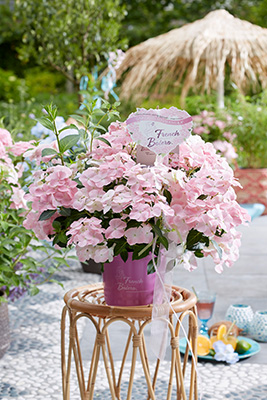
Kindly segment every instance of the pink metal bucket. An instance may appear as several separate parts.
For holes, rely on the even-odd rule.
[[[126,262],[124,262],[119,255],[110,263],[105,264],[103,276],[104,288],[104,293],[106,304],[113,306],[136,306],[145,305],[153,303],[153,296],[155,280],[155,273],[147,275],[147,265],[151,258],[150,255],[139,260],[132,260],[132,253],[130,253]]]

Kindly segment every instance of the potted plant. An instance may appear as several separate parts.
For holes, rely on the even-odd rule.
[[[262,203],[265,207],[264,214],[267,214],[267,128],[267,113],[266,109],[267,101],[267,92],[265,91],[256,103],[245,101],[242,97],[239,101],[233,108],[232,114],[233,116],[233,124],[232,131],[236,138],[235,140],[238,156],[235,172],[235,175],[239,180],[243,188],[236,188],[237,198],[240,203]]]
[[[51,279],[53,274],[66,260],[67,252],[62,258],[62,251],[53,248],[46,242],[41,243],[37,238],[34,232],[24,227],[23,224],[25,217],[26,207],[25,193],[20,184],[20,177],[22,173],[21,155],[27,148],[32,147],[32,143],[22,142],[13,144],[10,133],[4,129],[0,129],[0,245],[0,357],[2,357],[9,345],[8,301],[14,301],[26,293],[33,295],[37,294],[39,290],[38,285]],[[40,257],[35,257],[38,253]]]
[[[167,257],[171,264],[182,263],[189,271],[197,267],[196,258],[210,255],[214,259],[216,271],[222,272],[224,265],[231,266],[238,257],[238,249],[240,245],[240,233],[236,231],[235,227],[247,221],[249,217],[236,201],[233,187],[238,185],[232,170],[224,159],[217,155],[213,146],[197,136],[192,136],[180,145],[179,155],[172,153],[165,157],[157,156],[154,166],[141,165],[136,159],[136,146],[124,123],[117,122],[110,125],[107,132],[101,133],[101,117],[113,115],[117,112],[104,100],[102,109],[96,109],[94,104],[87,104],[76,118],[83,128],[77,128],[77,135],[71,135],[60,138],[62,131],[55,128],[56,108],[51,105],[45,108],[47,113],[40,122],[54,131],[57,141],[39,151],[38,147],[30,154],[31,158],[39,157],[40,167],[33,175],[27,199],[31,202],[31,210],[26,217],[25,226],[33,229],[37,233],[46,229],[48,238],[52,238],[55,245],[64,247],[75,245],[78,257],[83,262],[89,259],[105,264],[104,271],[110,271],[111,265],[122,264],[120,271],[116,276],[115,282],[123,277],[125,265],[129,262],[133,271],[139,263],[150,273],[154,272],[160,257]],[[92,119],[96,114],[100,116],[99,123],[93,123]],[[173,107],[170,112],[177,112]]]

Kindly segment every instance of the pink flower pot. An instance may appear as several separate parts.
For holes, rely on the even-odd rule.
[[[132,260],[132,253],[130,253],[126,262],[124,262],[119,255],[110,263],[105,264],[103,276],[104,289],[104,293],[106,304],[113,306],[136,306],[145,305],[153,303],[153,296],[155,280],[155,273],[147,275],[147,265],[151,258],[150,255],[139,260]]]

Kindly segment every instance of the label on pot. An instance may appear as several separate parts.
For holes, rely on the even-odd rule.
[[[125,275],[125,273],[122,267],[118,267],[115,277],[116,278],[117,290],[120,291],[137,291],[141,289],[143,284],[144,283],[142,278],[137,279],[133,279],[133,277]]]

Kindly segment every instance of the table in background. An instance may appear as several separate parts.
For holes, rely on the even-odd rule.
[[[62,312],[61,333],[62,374],[63,394],[63,400],[70,400],[70,377],[72,353],[74,357],[81,398],[83,400],[92,400],[94,395],[94,389],[101,348],[112,400],[120,399],[120,389],[124,365],[131,341],[133,347],[132,351],[131,368],[127,396],[127,400],[131,399],[132,390],[134,382],[134,373],[136,364],[137,352],[139,351],[148,391],[147,399],[156,400],[155,393],[157,377],[160,361],[157,361],[153,379],[151,379],[144,334],[145,327],[151,322],[153,305],[133,307],[116,307],[106,305],[104,300],[103,283],[76,288],[67,292],[64,297],[65,305]],[[192,346],[192,350],[196,360],[197,319],[196,312],[196,298],[194,294],[186,289],[175,286],[172,286],[170,317],[167,322],[170,334],[170,344],[172,354],[169,373],[169,383],[167,393],[167,400],[171,400],[174,374],[176,378],[176,400],[197,399],[197,381],[195,363],[188,364],[189,350],[187,346],[182,365],[179,349],[180,326],[184,318],[188,316],[188,330],[187,334]],[[116,382],[115,371],[108,329],[111,324],[116,321],[125,322],[129,327],[129,334],[121,364],[119,375]],[[86,318],[91,321],[95,329],[94,348],[92,354],[88,378],[86,382],[77,326],[77,321],[81,318]],[[65,338],[66,316],[67,312],[69,316],[69,336],[67,364],[65,350]],[[190,371],[190,385],[188,397],[185,388],[184,379],[187,366]],[[173,317],[173,311],[180,314],[177,319]]]

